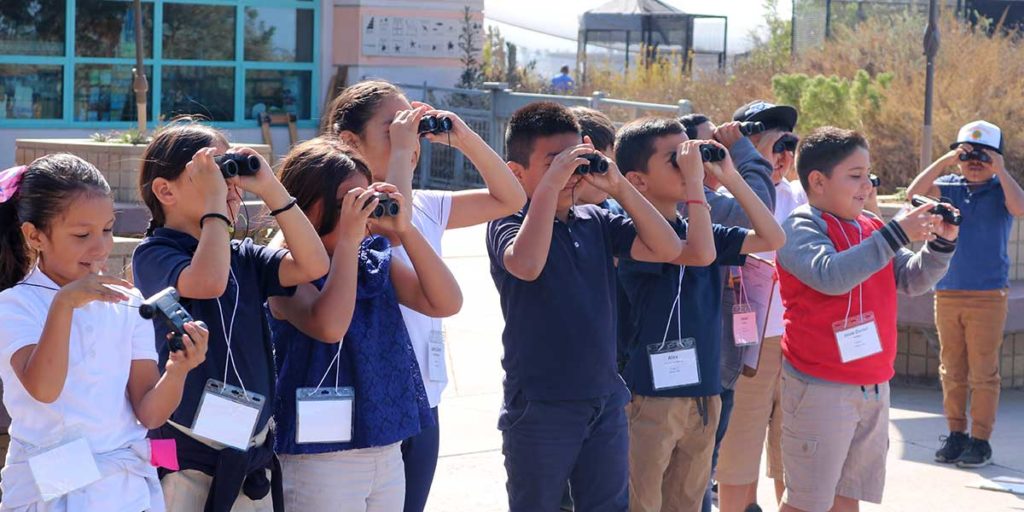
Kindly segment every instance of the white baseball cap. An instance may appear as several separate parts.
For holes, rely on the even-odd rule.
[[[1000,128],[994,124],[981,120],[966,124],[960,129],[955,143],[950,146],[951,150],[964,143],[970,144],[973,146],[982,146],[1002,154],[1004,147],[1004,142]]]

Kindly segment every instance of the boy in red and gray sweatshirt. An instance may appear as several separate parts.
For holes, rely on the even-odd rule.
[[[863,207],[871,191],[869,145],[858,132],[823,126],[804,138],[797,151],[797,171],[810,203],[795,210],[783,225],[788,240],[777,256],[780,291],[785,310],[784,319],[782,393],[783,424],[782,447],[786,489],[781,511],[858,511],[858,500],[881,503],[888,443],[889,380],[893,377],[896,348],[897,291],[909,295],[924,294],[945,274],[955,249],[959,229],[931,212],[933,205],[920,206],[886,224]],[[925,247],[916,253],[905,248],[909,243],[927,241]]]

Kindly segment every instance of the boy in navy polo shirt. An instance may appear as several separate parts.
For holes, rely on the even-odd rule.
[[[503,335],[504,405],[498,427],[502,431],[510,511],[557,511],[566,480],[570,482],[577,509],[591,511],[626,511],[628,506],[628,436],[624,407],[630,396],[618,375],[616,363],[614,256],[627,256],[644,261],[668,261],[679,255],[684,245],[657,211],[620,175],[614,163],[609,161],[607,173],[579,175],[576,168],[589,163],[583,155],[600,155],[589,142],[581,143],[579,123],[566,107],[551,102],[529,104],[511,115],[506,134],[506,158],[531,200],[521,212],[488,224],[487,242],[492,277],[499,292],[505,324]],[[592,205],[574,206],[574,189],[582,179],[610,194],[632,217],[632,221]]]
[[[721,330],[722,278],[721,265],[743,265],[745,253],[775,250],[784,243],[784,235],[769,210],[737,172],[729,156],[719,163],[702,163],[698,146],[709,143],[724,148],[717,142],[689,141],[682,125],[673,119],[646,118],[629,123],[620,130],[616,143],[616,155],[627,178],[673,226],[680,238],[716,248],[689,259],[685,253],[669,263],[643,263],[631,258],[620,259],[619,276],[630,302],[632,333],[629,340],[629,359],[623,374],[634,397],[627,409],[630,426],[630,511],[699,511],[710,475],[712,455],[721,406],[720,347]],[[729,190],[749,216],[754,230],[711,224],[710,209],[705,200],[702,183],[705,173],[711,174]],[[686,222],[677,213],[677,204],[686,202],[690,216]]]
[[[989,464],[993,455],[989,442],[995,421],[1000,389],[999,356],[1007,313],[1009,278],[1009,260],[1007,249],[1013,218],[1024,216],[1024,191],[1006,170],[1002,154],[1004,142],[1000,129],[991,123],[976,121],[962,127],[951,151],[932,164],[916,178],[907,191],[908,195],[920,194],[943,198],[960,210],[963,219],[959,249],[953,257],[948,273],[936,286],[935,317],[940,343],[940,372],[944,397],[943,405],[950,432],[935,456],[936,461],[971,468]],[[967,400],[970,392],[971,434],[967,434]],[[940,175],[955,164],[960,174]]]

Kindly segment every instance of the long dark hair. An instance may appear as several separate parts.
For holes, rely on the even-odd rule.
[[[200,149],[209,147],[216,143],[228,145],[226,137],[216,129],[200,123],[198,118],[185,116],[174,119],[157,133],[144,152],[139,175],[139,192],[142,200],[151,213],[151,220],[146,234],[150,236],[155,228],[164,226],[166,219],[162,206],[152,189],[153,181],[159,177],[171,181],[177,179],[184,171],[186,166]]]
[[[343,131],[350,131],[361,136],[367,123],[381,103],[386,99],[393,96],[403,96],[401,89],[389,82],[377,80],[368,80],[353,85],[343,90],[338,96],[333,99],[324,114],[321,129],[322,133],[337,136]]]
[[[64,213],[70,202],[83,194],[110,195],[110,187],[100,172],[93,165],[74,155],[61,153],[41,157],[30,164],[22,176],[16,193],[7,201],[0,204],[0,291],[13,286],[24,279],[36,259],[36,255],[28,248],[21,229],[22,223],[31,222],[37,229],[48,232],[55,217]]]
[[[335,137],[319,137],[295,146],[284,159],[278,174],[279,179],[289,193],[297,199],[297,204],[308,216],[311,208],[319,202],[321,206],[320,219],[310,219],[320,236],[325,236],[333,231],[338,221],[340,204],[336,196],[338,187],[355,173],[364,176],[368,182],[373,182],[367,165],[353,150]]]

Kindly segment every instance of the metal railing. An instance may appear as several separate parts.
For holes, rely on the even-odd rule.
[[[584,106],[600,110],[608,114],[617,124],[646,115],[660,115],[679,116],[692,113],[692,104],[687,100],[680,100],[675,105],[640,102],[611,98],[598,91],[589,96],[571,96],[513,92],[503,83],[485,83],[483,89],[461,89],[431,86],[425,83],[420,85],[400,84],[409,100],[425,102],[438,109],[451,111],[459,116],[493,148],[501,155],[504,151],[504,135],[507,123],[513,112],[530,103],[541,101],[553,101],[569,106]],[[414,183],[417,188],[425,188],[454,190],[483,187],[484,183],[471,162],[460,152],[445,146],[424,141]]]

